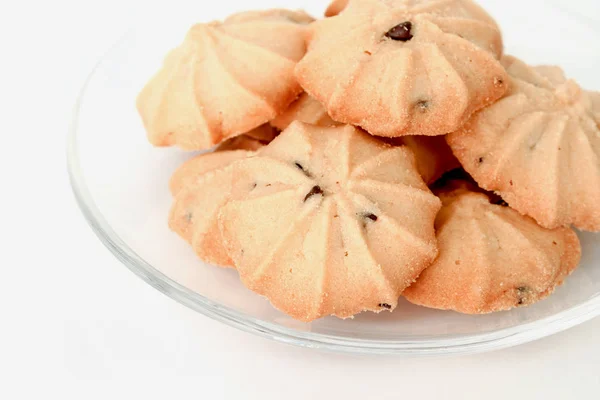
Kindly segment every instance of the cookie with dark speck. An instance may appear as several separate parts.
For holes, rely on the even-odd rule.
[[[436,1],[396,1],[362,0],[348,2],[343,11],[334,17],[317,21],[312,25],[310,46],[307,54],[296,66],[296,76],[304,90],[325,107],[328,114],[333,120],[361,127],[373,135],[381,137],[398,137],[411,135],[442,136],[459,129],[473,113],[499,100],[508,88],[508,77],[499,60],[503,52],[502,35],[494,20],[470,0]]]
[[[447,135],[447,141],[456,157],[482,188],[497,193],[514,209],[535,219],[541,226],[551,229],[564,226],[573,226],[583,231],[600,232],[600,178],[600,93],[585,90],[573,80],[568,79],[559,67],[547,66],[532,66],[514,57],[505,56],[502,61],[510,77],[502,83],[510,83],[508,92],[501,100],[476,113],[459,129]]]
[[[412,153],[404,146],[391,146],[352,126],[324,127],[294,122],[278,137],[255,156],[236,163],[232,183],[234,190],[246,180],[271,183],[271,188],[260,184],[254,191],[240,194],[221,209],[219,220],[220,234],[244,284],[250,289],[269,299],[276,308],[301,321],[310,321],[329,315],[346,318],[365,311],[394,310],[401,293],[437,256],[433,221],[440,207],[439,199],[431,193],[417,171]],[[244,257],[240,256],[239,248],[245,249]],[[409,222],[404,215],[411,215]]]
[[[575,232],[568,228],[546,229],[538,225],[533,219],[523,216],[511,208],[494,205],[486,193],[470,191],[467,184],[452,191],[437,191],[444,205],[437,218],[436,225],[440,254],[434,263],[422,273],[415,283],[402,294],[411,302],[426,307],[455,311],[468,314],[485,314],[533,304],[549,296],[573,271],[579,263],[581,252],[579,240]]]
[[[256,151],[264,147],[266,143],[273,139],[273,129],[267,125],[246,134],[225,142],[213,152],[199,155],[189,160],[179,167],[171,178],[169,185],[174,200],[169,219],[169,225],[171,229],[192,245],[199,257],[206,262],[217,265],[231,267],[233,264],[222,245],[218,231],[217,218],[220,207],[230,198],[231,180],[231,165],[238,161],[254,155]],[[249,178],[243,190],[250,191],[257,190],[259,183]]]

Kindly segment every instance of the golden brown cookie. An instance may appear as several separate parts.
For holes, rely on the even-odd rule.
[[[346,7],[349,1],[350,0],[333,0],[331,4],[328,7],[325,13],[326,18],[327,17],[332,17],[337,15],[343,11]]]
[[[581,254],[580,243],[575,232],[567,227],[550,230],[541,227],[533,220],[505,206],[491,204],[487,195],[469,190],[466,183],[462,188],[440,194],[444,205],[436,220],[436,227],[439,246],[439,257],[403,295],[412,303],[432,308],[456,311],[469,314],[484,314],[530,305],[549,296],[578,265]]]
[[[572,224],[581,230],[600,231],[600,105],[597,100],[598,94],[582,90],[573,80],[567,80],[557,67],[531,67],[513,57],[505,57],[503,61],[511,78],[509,92],[502,100],[475,115],[464,127],[448,136],[448,141],[453,151],[464,167],[483,188],[497,192],[516,210],[537,220],[540,225],[551,228]]]
[[[376,312],[395,309],[400,294],[435,258],[437,254],[433,223],[441,203],[429,190],[417,172],[413,155],[407,148],[390,146],[351,126],[321,127],[295,122],[269,145],[260,150],[257,156],[238,161],[233,166],[235,179],[233,185],[239,195],[221,209],[219,220],[222,237],[245,285],[252,290],[268,298],[275,307],[297,319],[307,321],[330,315],[346,318],[367,310]]]
[[[283,113],[270,122],[272,126],[282,131],[286,129],[293,121],[298,121],[315,125],[324,126],[330,126],[339,125],[339,123],[333,121],[324,108],[319,102],[308,95],[304,93]]]
[[[360,126],[374,135],[388,137],[411,135],[442,135],[458,129],[472,113],[492,103],[506,92],[506,73],[498,60],[502,53],[502,41],[500,31],[491,17],[470,0],[351,0],[342,14],[313,23],[311,27],[309,51],[296,68],[296,76],[306,91],[324,105],[333,120]]]
[[[168,55],[160,72],[150,81],[139,95],[137,105],[147,131],[150,142],[158,147],[176,145],[189,150],[207,149],[227,139],[247,132],[269,121],[284,111],[302,91],[294,76],[295,64],[305,55],[307,26],[313,20],[306,13],[284,10],[239,13],[221,22],[194,25],[188,33],[183,43]]]
[[[270,125],[266,124],[254,130],[223,142],[214,152],[202,154],[186,162],[175,172],[170,181],[170,190],[174,197],[174,202],[169,219],[169,227],[189,243],[190,243],[200,258],[207,262],[230,268],[233,264],[222,244],[221,238],[217,223],[217,217],[220,209],[233,195],[232,189],[233,169],[229,167],[236,161],[255,155],[258,150],[268,144],[275,136],[275,131]]]
[[[169,227],[191,245],[199,258],[206,262],[223,267],[232,267],[233,263],[223,245],[218,226],[218,212],[230,199],[232,195],[233,164],[229,163],[225,167],[212,170],[196,176],[193,184],[184,186],[176,194],[169,218]],[[237,153],[240,159],[248,156],[244,153]]]

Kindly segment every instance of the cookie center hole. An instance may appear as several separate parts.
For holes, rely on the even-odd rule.
[[[294,163],[295,167],[303,173],[307,177],[314,181],[315,185],[311,189],[306,195],[304,199],[304,202],[308,201],[311,198],[318,195],[323,196],[336,193],[340,188],[340,181],[333,182],[329,182],[326,176],[326,173],[317,171],[311,171],[307,168],[306,164],[302,162],[296,161]]]

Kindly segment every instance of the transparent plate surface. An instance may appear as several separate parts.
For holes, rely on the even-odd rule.
[[[75,194],[87,220],[104,243],[126,266],[155,288],[198,312],[239,328],[283,342],[309,347],[348,352],[417,355],[434,355],[482,352],[528,342],[563,330],[600,315],[600,235],[580,234],[584,252],[581,266],[551,298],[531,307],[486,316],[468,316],[416,307],[402,300],[395,313],[363,314],[351,320],[327,318],[308,324],[297,322],[272,308],[268,301],[244,288],[234,270],[227,270],[201,263],[186,243],[168,229],[167,218],[172,201],[168,188],[169,178],[176,168],[193,155],[176,149],[157,149],[150,146],[135,108],[135,96],[159,66],[166,52],[178,43],[193,22],[213,20],[237,11],[233,0],[216,7],[198,4],[188,9],[169,10],[158,20],[137,22],[128,34],[107,53],[90,76],[78,104],[68,145],[69,170]],[[546,1],[529,1],[536,14],[522,13],[497,1],[482,2],[498,20],[504,31],[506,51],[535,64],[559,64],[586,88],[599,90],[600,52],[592,51],[586,44],[598,42],[600,34],[587,19],[557,8]],[[280,1],[268,5],[292,8],[305,8],[314,15],[321,15],[325,1]]]

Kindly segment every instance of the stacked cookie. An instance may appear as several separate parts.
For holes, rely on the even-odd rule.
[[[240,13],[225,20],[193,26],[182,44],[167,56],[163,67],[138,96],[138,108],[152,144],[194,150],[216,149],[186,162],[170,180],[174,203],[168,222],[172,230],[188,241],[202,260],[219,266],[236,268],[245,285],[297,320],[310,321],[329,315],[346,318],[364,311],[394,310],[401,295],[417,305],[478,315],[529,305],[549,296],[577,266],[582,252],[577,236],[570,227],[600,232],[600,94],[583,90],[557,67],[533,67],[503,53],[501,32],[494,20],[471,0],[335,0],[327,10],[327,18],[316,21],[303,12],[279,10]]]

